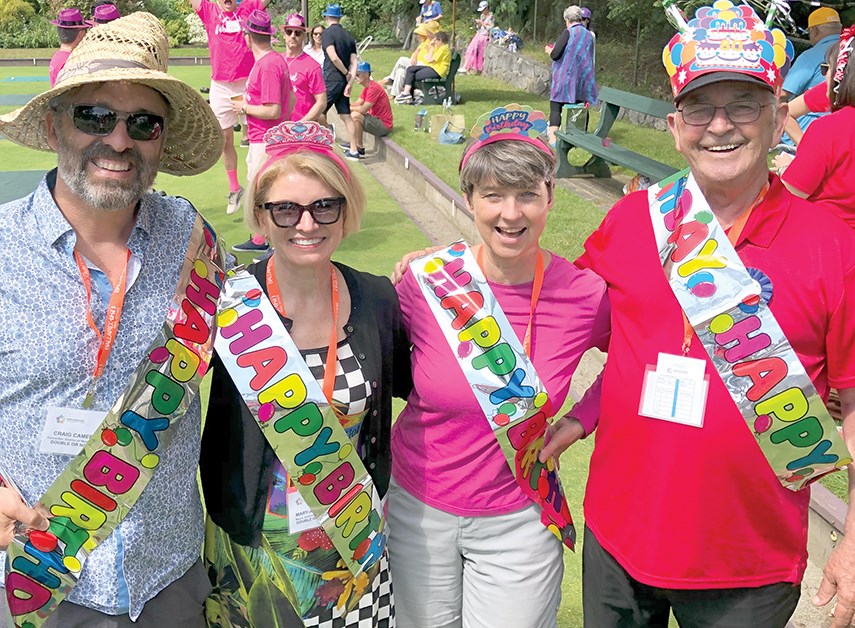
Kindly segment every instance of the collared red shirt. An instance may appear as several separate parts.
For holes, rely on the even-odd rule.
[[[52,170],[31,195],[0,206],[0,256],[13,261],[0,276],[0,459],[29,502],[35,503],[72,459],[68,456],[41,454],[38,447],[47,407],[81,407],[92,378],[99,342],[86,320],[86,292],[72,254],[77,237],[50,195],[57,174]],[[110,614],[125,612],[120,594],[119,564],[127,584],[131,619],[138,617],[145,602],[186,572],[199,557],[203,533],[203,516],[196,481],[200,436],[200,407],[198,397],[176,427],[175,437],[160,459],[157,472],[118,530],[90,554],[69,601]],[[176,288],[196,210],[184,199],[147,194],[143,198],[127,245],[141,266],[126,294],[118,335],[97,390],[93,409],[106,411],[115,402],[162,326]],[[96,324],[102,328],[107,305],[93,281],[91,307]],[[5,553],[0,552],[0,564],[5,564]]]
[[[593,270],[607,282],[612,311],[612,334],[603,382],[601,413],[585,496],[585,521],[601,544],[632,577],[645,584],[661,588],[700,589],[761,586],[779,582],[799,583],[805,570],[809,490],[794,492],[782,487],[696,336],[688,355],[706,362],[710,381],[702,429],[638,415],[645,367],[656,364],[659,351],[680,355],[683,338],[682,312],[660,263],[645,192],[636,192],[620,200],[585,244],[585,252],[576,264]],[[770,308],[820,395],[826,399],[829,387],[855,388],[855,261],[855,235],[840,219],[789,193],[774,175],[768,195],[752,213],[735,247],[745,265],[763,273],[772,285]]]

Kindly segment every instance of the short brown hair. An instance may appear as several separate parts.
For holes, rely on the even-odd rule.
[[[366,203],[364,190],[360,182],[344,164],[345,171],[341,166],[332,160],[320,154],[310,151],[301,150],[280,158],[261,173],[256,182],[250,182],[244,213],[245,220],[250,230],[255,233],[263,231],[261,216],[265,210],[260,206],[269,200],[268,195],[273,183],[282,175],[297,173],[317,179],[330,187],[347,200],[342,210],[343,232],[344,237],[358,231]]]
[[[471,197],[473,190],[477,187],[487,184],[519,190],[538,186],[542,182],[546,183],[552,197],[555,177],[556,157],[551,148],[543,141],[538,139],[542,146],[535,146],[527,142],[508,140],[495,142],[477,149],[469,158],[460,173],[461,189],[467,197]],[[471,140],[464,151],[464,157],[474,142]]]

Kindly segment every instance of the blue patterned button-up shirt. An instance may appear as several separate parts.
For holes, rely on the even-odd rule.
[[[99,340],[86,321],[87,296],[72,253],[77,237],[50,195],[56,175],[54,170],[26,197],[0,206],[0,256],[6,265],[0,276],[0,461],[30,503],[35,503],[72,459],[68,456],[39,453],[39,441],[48,406],[81,407],[94,373]],[[134,620],[148,600],[187,571],[199,557],[203,535],[203,517],[196,479],[200,440],[200,407],[198,397],[181,420],[168,450],[162,456],[157,472],[118,530],[92,552],[68,600],[112,615],[129,611]],[[196,210],[184,199],[148,194],[142,199],[128,247],[140,262],[139,273],[127,291],[118,336],[98,386],[93,409],[107,411],[115,402],[161,327],[177,284]],[[93,283],[91,308],[96,323],[102,328],[107,306]],[[127,585],[128,600],[121,600],[119,568]],[[5,553],[0,552],[0,565],[5,565]]]

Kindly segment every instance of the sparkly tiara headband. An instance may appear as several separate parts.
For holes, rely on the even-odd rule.
[[[833,79],[837,84],[834,89],[836,93],[839,89],[851,53],[855,44],[855,25],[851,25],[842,31],[839,42],[839,51]]]
[[[346,180],[350,181],[350,171],[344,161],[334,150],[334,138],[330,130],[314,121],[300,122],[286,121],[268,130],[264,135],[265,149],[268,159],[260,169],[255,179],[256,185],[263,173],[276,162],[289,155],[300,152],[314,152],[330,159],[336,163],[344,175]]]
[[[468,149],[462,158],[459,170],[462,171],[468,161],[475,152],[486,145],[505,140],[522,141],[532,145],[551,155],[550,148],[537,138],[547,131],[548,124],[543,113],[518,104],[509,104],[482,115],[471,129],[470,136],[476,140]]]

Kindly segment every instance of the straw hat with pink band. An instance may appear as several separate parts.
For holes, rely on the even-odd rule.
[[[272,128],[265,133],[264,139],[266,146],[265,151],[268,156],[267,160],[259,170],[254,181],[256,188],[262,174],[274,164],[287,156],[300,152],[313,152],[328,158],[337,164],[348,182],[351,178],[351,173],[343,159],[337,155],[334,149],[334,136],[328,128],[313,121],[299,122],[286,121]]]
[[[466,149],[458,170],[462,171],[471,156],[484,146],[500,141],[520,141],[528,143],[551,155],[552,151],[544,141],[539,139],[541,135],[547,132],[548,124],[546,117],[542,112],[515,103],[500,107],[480,116],[469,133],[474,142]]]

